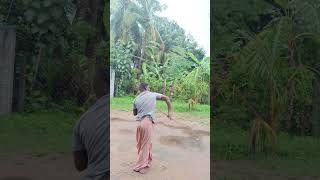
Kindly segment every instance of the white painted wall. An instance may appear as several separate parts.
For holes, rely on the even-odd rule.
[[[114,90],[115,88],[114,89],[115,85],[114,87],[115,83],[115,72],[111,67],[110,69],[110,96],[111,98],[114,97]]]

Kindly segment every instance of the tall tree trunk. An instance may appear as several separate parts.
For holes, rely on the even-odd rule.
[[[105,11],[104,13],[104,9],[105,5],[106,5],[109,7],[111,6],[105,3],[105,0],[100,0],[98,1],[97,18],[97,24],[96,26],[98,30],[98,32],[97,36],[98,42],[102,42],[103,41],[108,43],[105,43],[109,45],[109,41],[110,37],[109,33],[106,32],[106,28],[104,24],[103,18]],[[107,62],[109,53],[104,53],[106,54],[97,54],[96,59],[96,63],[95,67],[96,71],[96,77],[99,70],[106,70],[109,72],[106,74],[110,75],[110,70],[108,65],[107,67]],[[96,87],[100,88],[104,88],[104,84],[100,84]],[[110,91],[110,88],[107,89]]]
[[[33,87],[36,80],[37,74],[38,74],[38,70],[40,65],[41,59],[43,49],[44,48],[40,47],[38,53],[37,61],[35,65],[34,74],[33,72],[33,77],[30,87],[30,93],[32,93]]]
[[[273,84],[271,79],[270,77],[269,84],[269,93],[270,91],[269,100],[269,123],[270,127],[274,130],[276,130],[276,126],[277,122],[276,122],[275,101],[275,96],[274,92],[275,93],[273,88]]]
[[[291,96],[290,99],[288,111],[287,122],[286,121],[287,130],[290,131],[292,127],[292,119],[294,107],[294,98]],[[295,67],[296,66],[295,59],[295,50],[294,43],[293,41],[289,41],[288,44],[288,50],[289,60],[289,64],[291,67]],[[293,86],[294,88],[294,82],[289,82],[290,84],[290,89],[289,87],[290,95],[291,95],[291,90]]]
[[[164,79],[162,85],[162,94],[165,95],[166,93],[166,79]]]
[[[138,71],[137,74],[137,78],[139,81],[142,73],[142,65],[144,56],[146,43],[147,39],[147,33],[145,32],[142,42],[140,52],[140,58],[135,59],[137,60],[136,67]]]
[[[303,117],[300,118],[302,126],[301,127],[301,135],[304,136],[305,136],[306,131],[305,133],[306,123],[306,121],[304,115],[300,115]]]
[[[19,112],[23,112],[24,110],[25,97],[26,91],[26,60],[24,57],[20,66],[20,76],[18,80],[18,87],[17,104],[17,111]]]
[[[294,101],[293,97],[290,97],[290,99],[288,111],[289,111],[288,113],[286,125],[287,131],[290,132],[292,128],[292,119],[294,107]]]
[[[98,71],[107,67],[107,64],[105,60],[109,58],[107,58],[97,54],[97,44],[104,40],[104,41],[108,41],[109,40],[109,36],[107,36],[106,30],[103,19],[105,2],[104,0],[80,0],[77,5],[79,10],[78,14],[80,18],[89,24],[96,29],[96,34],[93,36],[88,38],[86,42],[85,51],[85,56],[90,60],[94,60],[95,68],[95,75],[96,77],[98,75]],[[95,86],[95,88],[103,88],[104,85],[98,84],[100,85]],[[91,86],[93,90],[93,85],[91,85]]]
[[[320,80],[318,79],[314,81],[313,88],[313,95],[312,112],[311,118],[312,130],[312,134],[316,136],[320,137]]]
[[[287,125],[288,132],[289,131],[292,129],[292,120],[294,105],[294,98],[292,94],[292,93],[290,95],[290,100],[288,112]],[[295,58],[295,54],[294,41],[289,41],[288,45],[289,61],[290,66],[295,67],[296,65],[294,58]],[[291,93],[294,87],[294,82],[289,82],[290,84],[289,89],[289,93],[290,91]]]

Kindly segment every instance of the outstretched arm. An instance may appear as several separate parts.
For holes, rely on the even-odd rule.
[[[167,105],[168,109],[168,118],[171,119],[172,119],[172,104],[169,98],[170,97],[168,97],[164,95],[163,94],[160,98],[160,100],[165,101]]]

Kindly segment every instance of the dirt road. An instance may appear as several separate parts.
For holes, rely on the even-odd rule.
[[[187,118],[185,121],[177,120],[177,122],[168,120],[164,115],[160,114],[157,115],[159,121],[155,126],[155,131],[153,139],[153,158],[152,167],[148,170],[146,174],[140,174],[132,171],[132,168],[136,159],[137,152],[136,151],[135,132],[137,123],[130,112],[116,110],[112,110],[111,113],[111,164],[111,180],[181,180],[179,179],[187,180],[210,180],[210,161],[209,126],[202,123],[205,120]]]
[[[65,155],[67,154],[61,155],[49,155],[43,156],[34,154],[22,153],[18,154],[17,153],[13,154],[0,154],[0,180],[80,180],[80,174],[74,169],[73,162],[71,154]]]
[[[143,175],[132,172],[132,166],[136,159],[135,138],[136,123],[133,116],[128,112],[113,110],[111,114],[111,180],[178,180],[182,179],[187,180],[209,180],[209,130],[209,126],[201,124],[202,120],[186,118],[188,122],[185,124],[191,125],[193,129],[184,127],[180,124],[169,122],[160,114],[159,122],[155,127],[155,135],[153,143],[154,157],[153,165],[147,173]],[[0,153],[0,180],[80,180],[80,174],[75,169],[73,165],[72,154],[47,154],[25,153]]]

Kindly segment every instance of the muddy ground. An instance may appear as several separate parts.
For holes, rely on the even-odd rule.
[[[196,118],[185,114],[176,114],[176,121],[170,121],[161,113],[157,114],[159,122],[155,125],[155,136],[153,139],[153,159],[152,166],[144,175],[133,172],[132,168],[136,159],[135,138],[136,123],[131,113],[117,110],[111,110],[111,180],[118,180],[195,180],[208,180],[210,172],[209,161],[210,157],[209,132],[209,120]],[[0,180],[80,180],[80,174],[74,168],[71,154],[50,154],[28,153],[10,153],[0,153]],[[232,161],[211,161],[211,179],[216,180],[320,180],[319,178],[310,176],[302,177],[297,177],[291,176],[278,169],[265,169],[257,165],[257,162],[246,160],[236,160]]]
[[[157,115],[158,121],[155,126],[155,130],[153,140],[153,158],[152,167],[148,169],[147,174],[141,174],[131,171],[137,157],[135,134],[137,123],[131,113],[131,112],[112,110],[111,115],[111,179],[114,180],[184,180],[210,180],[210,147],[209,126],[202,124],[200,119],[195,119],[192,121],[183,121],[179,120],[175,121],[169,121],[164,115],[160,114]]]
[[[132,180],[139,179],[148,180],[150,179],[155,180],[159,179],[163,180],[196,179],[209,179],[209,128],[208,123],[205,125],[198,122],[205,122],[200,119],[195,123],[190,120],[187,124],[194,127],[191,129],[184,124],[165,121],[167,120],[163,115],[159,114],[159,118],[160,122],[155,126],[155,135],[153,143],[154,160],[151,167],[147,173],[143,175],[132,172],[132,167],[136,159],[135,136],[135,130],[136,122],[130,112],[112,110],[111,115],[111,175],[111,179],[115,180],[119,179],[124,180],[128,179]],[[18,153],[0,153],[0,180],[76,180],[80,179],[80,174],[75,170],[71,153],[69,154],[52,154],[24,153],[20,152]]]
[[[255,161],[247,160],[231,160],[227,161],[225,160],[221,160],[219,161],[212,161],[211,166],[212,170],[211,172],[211,176],[213,180],[320,180],[320,178],[319,177],[307,176],[294,176],[287,173],[287,172],[280,169],[265,169],[260,166],[259,167]]]
[[[73,165],[72,155],[66,154],[47,155],[43,156],[39,154],[31,154],[27,153],[13,154],[0,154],[0,180],[79,180],[80,178],[79,173],[75,169]]]

